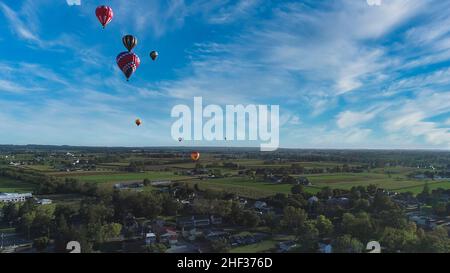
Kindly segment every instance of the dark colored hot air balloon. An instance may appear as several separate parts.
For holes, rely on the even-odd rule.
[[[153,61],[155,61],[156,60],[158,56],[158,52],[156,51],[151,51],[150,56]]]
[[[191,159],[195,161],[199,160],[200,154],[199,152],[195,152],[195,151],[191,153]]]
[[[108,23],[110,23],[113,18],[114,14],[112,9],[108,6],[102,5],[103,6],[98,6],[96,9],[96,16],[100,22],[104,29]]]
[[[123,35],[122,41],[124,45],[128,50],[129,52],[137,45],[138,41],[136,37],[132,35],[125,35],[124,37]]]
[[[183,140],[180,136],[178,139],[179,143],[180,142]]]
[[[117,56],[116,60],[117,64],[122,71],[126,77],[128,81],[131,76],[136,70],[139,66],[140,64],[140,60],[139,58],[135,53],[131,52],[122,52]]]
[[[141,118],[140,120],[139,118],[135,120],[136,125],[139,126],[142,124]]]

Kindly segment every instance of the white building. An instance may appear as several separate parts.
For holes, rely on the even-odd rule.
[[[45,205],[52,204],[52,200],[50,199],[41,199],[37,200],[37,203],[41,205]]]
[[[32,193],[22,193],[24,194],[16,193],[0,193],[0,202],[6,203],[11,202],[15,202],[13,203],[19,202],[23,202],[27,199],[32,197]]]

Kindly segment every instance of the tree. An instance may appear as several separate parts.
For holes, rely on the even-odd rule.
[[[344,234],[348,234],[364,242],[370,241],[373,237],[374,232],[373,231],[373,226],[371,222],[370,216],[366,213],[362,212],[357,214],[356,216],[350,213],[345,213],[342,218],[342,229]]]
[[[17,221],[19,215],[19,211],[16,204],[14,203],[7,203],[7,204],[3,206],[2,210],[3,216],[3,221],[6,223],[11,223]]]
[[[227,240],[223,238],[219,239],[218,239],[211,242],[211,249],[213,253],[228,253],[230,250],[230,246]]]
[[[300,250],[304,252],[316,252],[317,250],[318,239],[319,235],[319,231],[316,227],[315,225],[315,221],[307,220],[298,230],[297,238],[300,245]]]
[[[375,195],[374,200],[372,206],[372,208],[374,212],[389,211],[397,208],[396,207],[396,206],[388,196],[382,192],[377,192]]]
[[[315,221],[316,222],[315,225],[319,232],[319,235],[322,237],[326,237],[331,236],[332,232],[333,234],[334,227],[332,222],[327,218],[323,215],[319,215]]]
[[[348,234],[338,237],[332,244],[333,248],[333,252],[340,253],[361,253],[364,249],[364,245],[357,239]]]
[[[448,233],[445,227],[439,227],[434,230],[430,232],[424,233],[420,238],[415,248],[415,252],[426,253],[450,253],[450,240],[448,237]]]
[[[103,226],[102,227],[103,238],[105,241],[109,239],[117,238],[120,234],[122,229],[122,225],[118,223],[110,223]]]
[[[250,210],[244,210],[242,217],[246,226],[252,228],[253,228],[258,226],[260,222],[260,218],[258,214],[254,211]]]
[[[378,219],[379,225],[384,228],[385,227],[390,227],[400,229],[406,228],[408,223],[407,219],[403,211],[399,209],[395,209],[393,210],[380,212],[377,217]]]
[[[424,185],[422,192],[417,195],[417,198],[421,201],[427,203],[429,203],[428,202],[430,198],[430,189],[427,181]]]
[[[355,201],[353,209],[355,212],[365,212],[369,211],[370,206],[370,202],[366,199],[362,198]]]
[[[447,209],[447,203],[445,202],[437,202],[431,207],[433,208],[433,212],[437,215],[443,217],[448,216]]]
[[[151,185],[151,181],[147,178],[146,177],[143,181],[144,186],[148,186]]]
[[[307,218],[307,214],[303,209],[297,208],[291,206],[287,206],[284,210],[283,213],[282,226],[286,229],[291,231],[295,233],[297,233],[299,229],[303,226]]]
[[[263,221],[265,225],[269,228],[271,233],[272,233],[278,228],[279,224],[279,222],[277,221],[275,213],[270,211],[270,212],[267,213],[263,215]]]
[[[371,195],[375,195],[378,190],[378,189],[377,185],[371,184],[367,186],[367,193]]]
[[[291,193],[294,194],[302,194],[304,193],[304,189],[303,185],[297,184],[299,185],[294,185],[291,189]]]
[[[322,188],[320,192],[318,192],[317,196],[322,199],[327,199],[333,196],[333,190],[329,187],[326,187]]]
[[[163,244],[160,243],[157,243],[153,244],[147,245],[144,247],[146,252],[151,253],[164,253],[167,249],[167,247]]]
[[[31,228],[36,215],[35,212],[29,212],[21,216],[19,225],[19,229],[26,234],[28,239],[32,238],[31,237]]]
[[[169,195],[168,194],[164,194],[162,197],[162,209],[164,214],[168,216],[173,216],[177,215],[178,210],[181,208],[181,204],[175,200]]]
[[[400,251],[402,252],[409,251],[414,244],[416,243],[417,237],[414,229],[398,229],[390,227],[386,227],[382,235],[380,242],[386,249],[389,252],[395,252]]]
[[[49,238],[45,236],[41,237],[39,237],[35,239],[34,238],[33,245],[36,249],[36,250],[40,252],[45,250],[47,247],[49,243]]]

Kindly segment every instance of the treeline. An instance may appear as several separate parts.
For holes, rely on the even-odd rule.
[[[101,188],[95,188],[93,195],[89,197],[85,196],[80,205],[74,204],[61,204],[38,206],[32,198],[21,204],[9,203],[2,207],[3,218],[1,219],[4,223],[15,227],[17,232],[22,233],[24,237],[33,240],[34,246],[39,250],[44,250],[53,241],[56,252],[65,252],[66,242],[73,241],[81,242],[82,252],[90,252],[99,250],[104,242],[123,236],[132,238],[134,234],[129,228],[130,221],[134,222],[136,218],[155,219],[160,216],[174,216],[181,207],[179,203],[168,194],[155,192],[114,191]]]
[[[9,179],[18,180],[27,183],[35,185],[34,194],[54,194],[77,193],[87,195],[93,195],[96,190],[96,186],[91,183],[82,183],[76,179],[72,178],[68,178],[62,179],[53,176],[49,176],[33,171],[21,169],[13,168],[0,168],[0,177],[11,178]]]

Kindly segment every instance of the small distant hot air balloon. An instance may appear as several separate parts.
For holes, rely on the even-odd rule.
[[[137,45],[138,41],[136,37],[132,35],[125,35],[124,37],[123,35],[122,41],[124,45],[128,50],[129,52]]]
[[[104,29],[106,25],[110,23],[113,18],[114,14],[112,8],[108,7],[110,6],[101,5],[103,6],[98,6],[96,9],[96,16],[100,22],[103,27]]]
[[[156,51],[151,51],[150,54],[151,59],[154,61],[156,60],[158,56],[158,52]]]
[[[199,160],[200,154],[199,152],[195,152],[195,151],[191,153],[191,159],[195,161]]]
[[[140,64],[140,60],[139,58],[135,53],[131,52],[122,52],[117,56],[116,60],[117,64],[122,71],[126,77],[128,81],[131,76],[136,70],[139,66]]]
[[[136,125],[139,126],[142,124],[141,118],[140,120],[139,118],[135,120]]]
[[[178,139],[179,143],[180,142],[183,140],[180,136]]]

